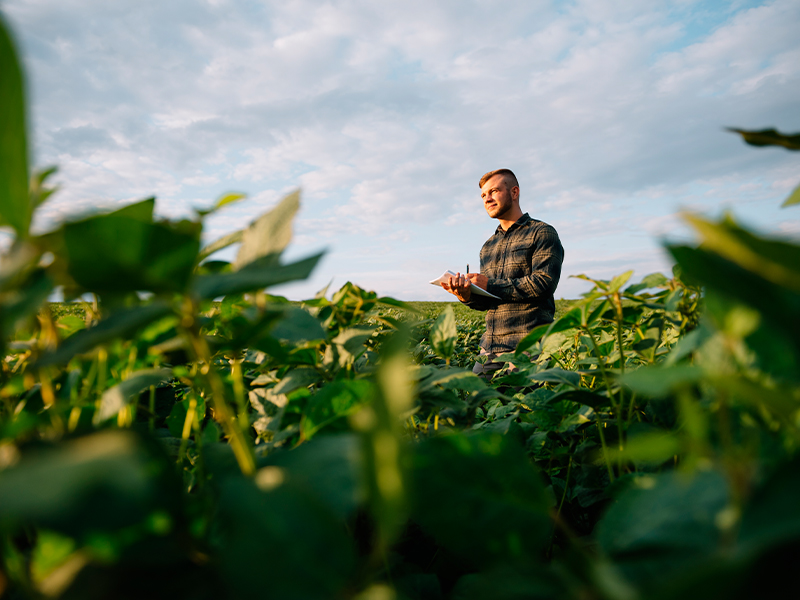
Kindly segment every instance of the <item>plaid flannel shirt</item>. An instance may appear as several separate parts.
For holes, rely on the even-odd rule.
[[[481,348],[496,354],[515,351],[517,345],[535,326],[554,321],[555,308],[554,293],[559,281],[564,254],[557,232],[552,226],[532,218],[526,213],[505,232],[499,225],[493,236],[486,241],[480,252],[480,272],[488,278],[487,291],[499,297],[500,301],[475,294],[465,304],[471,308],[486,311],[486,331],[480,342]]]

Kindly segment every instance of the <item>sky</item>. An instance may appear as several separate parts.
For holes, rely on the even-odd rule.
[[[427,283],[447,269],[478,271],[480,247],[498,225],[483,211],[478,180],[486,171],[510,167],[520,181],[522,210],[556,227],[566,254],[556,298],[576,298],[590,286],[570,274],[606,279],[633,268],[635,279],[672,268],[663,244],[693,239],[680,217],[683,210],[718,217],[726,212],[751,229],[775,236],[800,240],[800,207],[778,207],[800,180],[800,153],[748,146],[724,127],[800,132],[800,5],[799,1],[607,0],[423,0],[243,1],[223,0],[0,0],[0,7],[18,42],[28,81],[33,165],[57,165],[60,190],[36,214],[35,229],[42,232],[91,211],[112,209],[154,194],[161,217],[184,218],[228,192],[244,192],[248,199],[226,207],[206,221],[205,242],[245,226],[294,189],[301,188],[302,202],[286,261],[326,250],[311,279],[271,290],[295,300],[309,298],[330,284],[329,293],[347,282],[402,300],[452,300],[451,295]]]

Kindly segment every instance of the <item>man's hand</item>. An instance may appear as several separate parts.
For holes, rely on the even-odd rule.
[[[479,273],[470,273],[466,275],[466,276],[472,284],[474,284],[484,290],[487,290],[488,282],[488,277]]]
[[[469,278],[473,274],[465,275],[458,273],[454,276],[450,276],[447,282],[442,282],[443,289],[455,295],[460,301],[465,302],[469,300],[471,296],[471,292],[470,287],[471,283]]]

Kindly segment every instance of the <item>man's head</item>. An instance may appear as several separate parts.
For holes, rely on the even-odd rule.
[[[498,219],[502,222],[510,222],[509,225],[517,220],[522,214],[519,205],[520,190],[516,177],[510,169],[499,169],[486,173],[480,180],[479,185],[484,206],[490,217]]]
[[[515,187],[519,187],[517,179],[513,172],[509,169],[496,169],[498,170],[490,171],[482,176],[479,182],[479,187],[482,189],[484,185],[488,180],[497,175],[501,175],[509,188]]]

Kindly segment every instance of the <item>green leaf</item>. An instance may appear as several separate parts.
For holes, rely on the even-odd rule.
[[[536,557],[549,538],[552,527],[548,514],[550,502],[537,473],[532,467],[523,450],[512,438],[497,434],[484,435],[477,433],[469,436],[453,435],[427,440],[416,447],[413,474],[415,492],[413,518],[430,535],[469,568],[485,567],[486,563],[492,563]]]
[[[792,150],[800,150],[800,133],[796,134],[783,134],[772,128],[761,130],[745,130],[734,128],[726,128],[732,132],[739,133],[747,144],[760,147],[773,145],[780,146]]]
[[[617,276],[612,279],[608,287],[607,293],[611,294],[616,292],[629,280],[632,275],[634,271],[630,270]]]
[[[166,419],[166,424],[173,438],[179,440],[182,438],[188,412],[191,405],[191,401],[188,397],[174,403],[170,412]],[[196,405],[194,409],[193,421],[198,424],[202,422],[206,412],[206,406],[204,398],[198,397],[196,400]],[[219,441],[219,432],[212,424],[217,425],[211,420],[204,433],[211,439],[211,444]]]
[[[449,598],[453,600],[479,600],[483,599],[502,600],[545,600],[570,597],[565,577],[559,578],[557,570],[531,562],[523,565],[499,565],[495,568],[465,575],[457,581]]]
[[[154,214],[155,202],[155,197],[150,197],[133,203],[111,212],[106,216],[122,217],[134,219],[147,223],[152,223]]]
[[[717,223],[687,214],[685,218],[701,236],[704,249],[710,250],[767,280],[800,292],[800,245],[759,237],[740,227],[729,218]]]
[[[673,246],[668,249],[680,264],[685,278],[691,278],[708,288],[709,292],[714,291],[756,309],[761,319],[770,323],[775,334],[781,337],[795,349],[796,360],[800,360],[800,294],[794,291],[777,285],[765,279],[758,274],[705,249],[680,246]]]
[[[185,289],[194,268],[199,247],[200,224],[186,221],[178,223],[149,223],[137,215],[113,213],[94,217],[64,225],[63,232],[69,273],[76,283],[85,289],[98,292],[167,291],[181,291]]]
[[[646,289],[662,287],[666,287],[669,281],[662,273],[653,273],[644,277],[639,284],[634,284],[625,289],[625,294],[633,294],[642,290]]]
[[[581,326],[582,320],[583,312],[581,307],[575,307],[563,315],[557,320],[552,323],[539,325],[520,341],[515,351],[515,355],[519,356],[546,335],[563,331]]]
[[[5,302],[0,303],[0,345],[0,349],[7,339],[12,336],[16,329],[23,321],[36,313],[46,301],[53,289],[53,282],[43,271],[37,270],[27,280],[22,288],[14,294],[6,292]]]
[[[487,387],[484,381],[470,370],[455,368],[434,368],[429,375],[420,381],[419,388],[419,392],[423,393],[431,389],[435,386],[439,386],[445,389],[459,389],[470,392],[474,392],[482,390]]]
[[[300,194],[299,190],[284,197],[277,206],[257,219],[247,228],[242,233],[242,243],[234,263],[234,269],[239,269],[259,259],[269,258],[277,263],[277,258],[289,243],[292,236],[292,221],[299,208]]]
[[[662,585],[704,557],[717,550],[722,538],[722,531],[717,525],[717,518],[727,506],[730,498],[727,481],[723,475],[715,471],[699,471],[693,475],[677,472],[637,477],[612,505],[596,527],[596,539],[601,549],[612,557],[624,575],[634,583],[645,586],[642,597],[649,597],[648,591],[656,590]]]
[[[417,314],[422,314],[421,311],[416,308],[411,304],[389,297],[379,297],[376,302],[383,305],[401,309],[407,311]]]
[[[353,327],[343,330],[331,341],[341,347],[339,351],[343,350],[346,353],[354,357],[358,356],[364,352],[366,342],[371,338],[374,333],[374,327],[368,326],[363,326],[359,327]]]
[[[301,432],[306,439],[310,439],[321,429],[339,419],[352,413],[360,407],[368,398],[367,396],[371,388],[369,382],[362,380],[347,380],[334,382],[324,387],[309,398],[301,423]]]
[[[220,485],[221,490],[218,501],[219,520],[218,549],[215,559],[230,595],[239,598],[257,598],[266,595],[277,600],[301,598],[320,600],[344,596],[344,587],[355,565],[354,549],[346,534],[344,525],[315,493],[292,481],[280,466],[267,466],[257,471],[254,479],[228,477]]]
[[[216,210],[224,206],[238,201],[243,199],[247,197],[247,195],[242,193],[229,193],[220,197],[214,205],[214,209]]]
[[[242,241],[243,234],[243,230],[239,230],[223,236],[203,247],[198,256],[198,261],[201,261],[220,250]]]
[[[241,200],[247,197],[246,194],[240,193],[227,193],[220,197],[210,209],[195,209],[195,212],[202,217],[212,214],[224,206]]]
[[[75,355],[87,352],[99,345],[127,335],[172,312],[171,307],[166,302],[154,302],[147,305],[118,311],[90,328],[79,331],[65,340],[56,350],[43,354],[36,364],[37,367],[66,363]]]
[[[0,225],[8,225],[14,228],[19,238],[27,237],[32,214],[28,191],[28,150],[27,146],[25,93],[22,69],[10,33],[4,19],[0,17]]]
[[[94,424],[99,424],[110,418],[115,416],[144,390],[153,385],[157,385],[172,378],[172,371],[168,369],[147,369],[134,372],[124,381],[110,388],[104,392],[101,399],[100,406],[93,419]]]
[[[308,490],[342,520],[353,515],[366,499],[366,492],[363,476],[364,465],[361,439],[355,433],[319,436],[287,452],[271,453],[258,466],[274,466],[282,469],[287,484]],[[357,393],[364,399],[366,392],[362,389],[358,389],[363,382],[350,381]]]
[[[430,336],[431,346],[435,353],[441,358],[449,360],[453,354],[458,336],[454,312],[452,307],[448,305],[442,313],[437,318],[433,324],[430,331]]]
[[[608,397],[582,389],[569,389],[552,395],[548,400],[548,404],[567,400],[594,408],[609,406],[611,401]]]
[[[323,254],[320,253],[296,262],[285,265],[278,265],[268,260],[266,264],[252,263],[240,271],[209,276],[200,276],[195,279],[192,288],[193,294],[202,299],[212,299],[230,294],[251,292],[291,281],[306,279],[311,273]]]
[[[797,501],[800,496],[800,461],[796,460],[783,465],[773,473],[767,482],[758,489],[743,512],[739,533],[740,544],[752,551],[777,546],[788,541],[800,539],[800,505]]]
[[[782,204],[781,207],[786,207],[795,205],[800,204],[800,185],[798,185]]]
[[[569,385],[576,388],[580,386],[581,377],[579,373],[558,368],[552,368],[529,375],[530,379],[536,381],[552,383],[561,383]]]
[[[680,439],[674,433],[663,431],[651,431],[630,437],[623,450],[612,447],[608,449],[608,460],[614,461],[620,458],[638,463],[645,463],[658,465],[680,453],[681,445]]]
[[[159,505],[168,507],[176,505],[180,494],[171,468],[153,442],[148,442],[131,432],[117,430],[100,432],[84,437],[71,439],[52,447],[34,448],[24,454],[16,465],[3,471],[0,480],[0,518],[4,523],[33,524],[71,535],[82,536],[94,530],[116,531],[140,522]]]
[[[58,187],[47,187],[45,184],[46,180],[57,171],[57,167],[53,166],[45,169],[35,171],[31,178],[30,187],[30,197],[31,211],[34,211],[50,197],[54,193],[58,190]]]
[[[293,391],[300,388],[304,388],[317,383],[323,379],[317,369],[300,367],[289,371],[280,381],[273,390],[275,394],[288,394]]]
[[[651,398],[662,398],[670,395],[678,389],[699,383],[705,376],[702,369],[688,365],[677,365],[668,367],[652,366],[641,367],[620,377],[620,382],[635,392]]]
[[[277,339],[294,343],[298,343],[326,339],[326,333],[318,319],[302,308],[289,306],[284,309],[283,315],[274,327],[270,331],[271,336]]]

